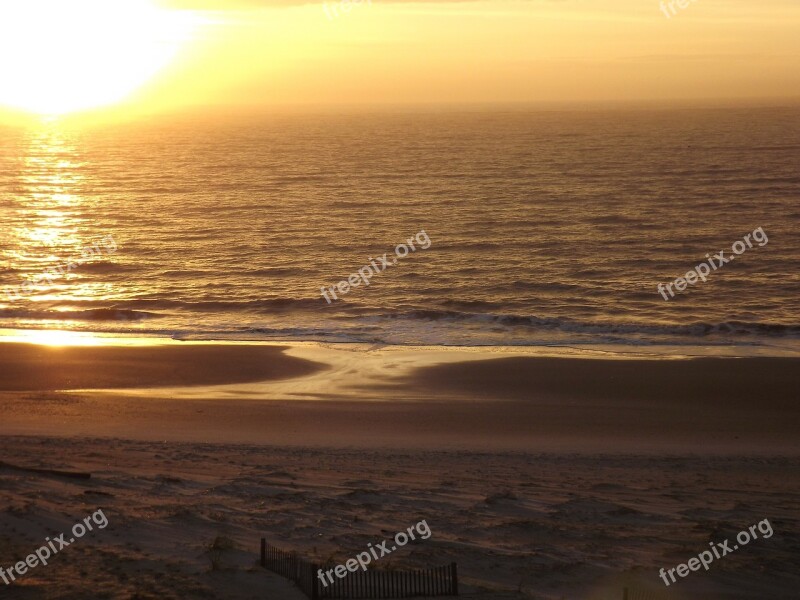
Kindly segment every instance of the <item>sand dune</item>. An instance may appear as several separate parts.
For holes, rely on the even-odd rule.
[[[800,535],[796,485],[797,461],[776,457],[740,457],[572,455],[280,448],[259,446],[162,443],[89,439],[15,438],[0,438],[0,451],[10,462],[72,468],[93,473],[89,482],[0,470],[0,563],[6,564],[36,549],[47,535],[63,531],[91,511],[102,508],[111,523],[64,550],[51,564],[25,577],[19,586],[2,590],[3,597],[30,598],[303,598],[289,584],[255,566],[261,534],[275,544],[313,557],[341,561],[425,518],[433,534],[392,554],[381,567],[420,567],[458,561],[464,597],[485,600],[509,598],[619,600],[623,586],[662,591],[657,569],[673,566],[758,520],[769,518],[776,532],[771,539],[758,541],[714,564],[708,573],[694,573],[669,591],[675,599],[795,599],[800,580],[795,564]],[[215,571],[206,549],[218,538],[230,539],[234,548],[223,551]]]

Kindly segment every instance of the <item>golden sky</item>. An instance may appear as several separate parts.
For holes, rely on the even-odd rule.
[[[800,4],[795,0],[679,0],[672,0],[674,11],[657,0],[512,0],[425,2],[374,0],[305,3],[294,0],[10,0],[0,5],[0,104],[40,113],[57,113],[108,105],[118,110],[147,112],[219,105],[252,107],[363,104],[525,102],[668,101],[678,99],[767,99],[800,97]]]

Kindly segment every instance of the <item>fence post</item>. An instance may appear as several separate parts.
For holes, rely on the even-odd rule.
[[[320,582],[317,574],[320,568],[316,563],[311,563],[311,600],[319,600],[319,584]]]
[[[452,587],[453,595],[458,596],[458,589],[457,563],[453,562],[451,565],[451,571]]]
[[[261,565],[262,567],[266,567],[266,539],[262,537],[261,540]]]

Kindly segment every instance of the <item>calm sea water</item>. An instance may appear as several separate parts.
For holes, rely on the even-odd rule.
[[[0,327],[135,332],[189,338],[276,339],[428,344],[785,344],[800,340],[800,113],[799,109],[471,113],[340,116],[284,116],[235,121],[159,121],[80,130],[53,123],[36,128],[0,130]],[[752,249],[667,303],[655,290],[758,227],[764,228],[770,243]],[[423,229],[433,242],[329,306],[320,295],[320,287],[333,285]],[[116,253],[102,253],[50,282],[46,280],[17,296],[6,293],[50,268],[81,255],[82,248],[110,235],[118,245]]]

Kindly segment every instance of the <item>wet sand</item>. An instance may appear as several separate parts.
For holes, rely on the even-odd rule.
[[[324,367],[311,362],[284,356],[282,347],[261,345],[158,345],[134,347],[127,346],[61,347],[19,343],[1,343],[0,348],[0,391],[43,391],[89,389],[131,388],[230,384],[296,377],[312,374]]]
[[[684,360],[621,360],[525,356],[493,356],[489,353],[430,353],[423,361],[407,362],[415,351],[343,352],[315,349],[313,360],[301,357],[303,349],[258,345],[181,345],[162,347],[45,348],[30,345],[0,344],[0,412],[0,434],[112,436],[156,440],[257,443],[308,446],[444,448],[541,451],[633,452],[798,453],[800,360],[796,358],[696,358]]]

